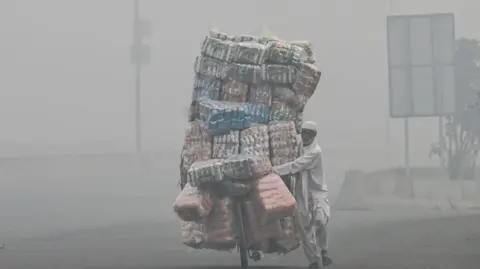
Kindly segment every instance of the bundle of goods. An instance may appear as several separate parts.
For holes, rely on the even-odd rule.
[[[243,225],[246,234],[247,248],[268,253],[287,253],[299,247],[294,218],[295,201],[289,180],[272,173],[272,167],[290,162],[298,157],[300,141],[299,136],[303,110],[308,101],[312,97],[322,75],[315,65],[315,58],[312,47],[308,41],[289,42],[275,38],[259,38],[247,35],[233,36],[212,30],[201,45],[201,54],[195,59],[194,70],[195,74],[189,119],[190,125],[187,130],[182,155],[183,189],[174,204],[174,210],[181,220],[182,243],[190,247],[217,250],[230,250],[240,243],[239,225]],[[239,223],[239,215],[243,221]]]

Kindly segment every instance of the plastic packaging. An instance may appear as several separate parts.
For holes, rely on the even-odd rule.
[[[222,85],[221,98],[222,101],[244,103],[247,101],[248,97],[249,88],[248,84],[237,81],[230,79],[226,79]]]
[[[295,67],[287,65],[271,64],[264,64],[261,68],[261,76],[262,80],[270,83],[277,84],[290,84],[294,82],[296,76],[296,72]]]
[[[239,153],[240,143],[240,131],[229,131],[228,133],[213,136],[212,151],[212,158],[220,159],[224,159]]]
[[[227,40],[223,40],[215,38],[208,36],[206,36],[202,45],[201,52],[205,56],[224,61],[227,61],[229,58],[229,56],[233,46],[233,42]]]
[[[224,176],[229,179],[250,180],[259,178],[267,174],[271,173],[272,169],[271,163],[267,156],[258,154],[238,154],[232,156],[225,160],[224,169]]]
[[[236,244],[235,217],[234,218],[233,204],[230,198],[226,198],[222,199],[218,199],[211,213],[205,222],[206,226],[206,231],[207,235],[205,240],[204,247],[208,249],[219,250],[230,250],[234,248]]]
[[[210,194],[207,191],[191,186],[187,182],[187,184],[181,192],[177,198],[174,204],[173,208],[179,217],[184,221],[198,221],[208,216],[212,209],[213,205],[213,201]]]
[[[223,167],[224,161],[219,159],[211,159],[209,160],[201,161],[197,161],[193,163],[187,173],[187,179],[189,184],[193,187],[197,187],[203,184],[217,182],[223,180]]]

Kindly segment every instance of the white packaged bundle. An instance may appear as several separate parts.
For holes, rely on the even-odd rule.
[[[185,131],[185,133],[183,149],[187,149],[195,147],[209,147],[211,144],[211,138],[210,136],[202,126],[201,122],[197,121],[191,121]]]
[[[229,55],[228,61],[242,64],[246,64],[261,65],[264,61],[264,57],[266,49],[266,46],[262,44],[251,42],[240,42],[238,43],[234,43],[232,47],[231,51]]]
[[[270,116],[269,118],[270,122],[275,121],[293,121],[295,118],[296,114],[297,114],[295,110],[286,104],[282,102],[272,102],[271,108],[270,111]]]
[[[258,43],[259,39],[257,37],[250,35],[239,35],[237,36],[233,36],[232,39],[235,42],[247,42]]]
[[[210,30],[209,32],[209,36],[213,38],[214,38],[226,41],[233,41],[234,38],[223,32],[218,31],[214,30]]]
[[[296,76],[296,72],[295,67],[289,65],[269,64],[264,64],[261,68],[261,76],[262,80],[275,84],[290,84],[294,82]]]
[[[270,148],[271,150],[271,161],[273,166],[280,165],[292,161],[297,157],[298,145],[297,136],[294,122],[274,122],[269,125]]]
[[[227,61],[228,59],[234,43],[230,41],[226,40],[223,40],[215,38],[208,36],[205,37],[201,50],[201,53],[206,56],[216,59],[224,61]]]
[[[230,157],[225,160],[224,170],[224,174],[226,178],[232,179],[245,180],[257,179],[265,175],[270,173],[272,170],[272,166],[269,159],[265,155],[255,154],[237,154]]]
[[[230,63],[226,65],[227,72],[226,70],[226,76],[230,78],[241,82],[250,84],[251,82],[256,84],[262,82],[262,71],[260,66],[256,65],[246,64],[234,63]]]
[[[226,76],[228,70],[227,63],[224,61],[205,56],[197,56],[195,62],[194,69],[195,73],[206,76],[216,77],[217,78],[224,79]]]
[[[181,156],[182,160],[181,173],[186,173],[190,168],[193,163],[197,161],[202,161],[210,159],[212,155],[212,145],[210,141],[209,143],[202,146],[196,146],[188,148],[183,150]]]
[[[230,130],[242,130],[245,126],[245,109],[244,105],[240,103],[220,101],[216,101],[208,99],[200,99],[199,102],[199,116],[203,127],[208,130],[209,133],[216,135],[224,133]]]
[[[180,225],[181,227],[181,242],[186,245],[192,248],[199,249],[201,249],[204,242],[206,238],[206,231],[205,226],[203,223],[199,223],[192,221],[181,221]]]
[[[251,84],[250,87],[249,99],[248,101],[253,104],[262,104],[268,106],[272,105],[271,104],[272,96],[272,86],[266,83],[262,83],[258,84]]]
[[[307,55],[303,48],[298,46],[295,46],[285,41],[270,41],[266,46],[265,59],[267,63],[279,64],[284,65],[296,65],[303,61],[303,60],[307,59]]]
[[[263,155],[269,157],[270,155],[270,150],[268,130],[268,125],[257,124],[259,125],[254,125],[240,132],[240,152],[244,154],[258,154]]]
[[[247,101],[248,97],[249,88],[248,84],[242,82],[227,78],[224,82],[222,86],[221,96],[221,100],[224,101],[233,102],[244,103]]]
[[[245,111],[247,118],[246,116],[245,126],[249,126],[255,124],[268,124],[269,120],[270,111],[270,107],[266,105],[260,104],[255,104],[249,103],[245,105]]]
[[[187,176],[187,180],[189,184],[193,187],[197,187],[203,184],[218,182],[223,180],[223,167],[224,161],[220,159],[212,159],[208,160],[202,161],[197,161],[193,163],[188,171]]]
[[[304,63],[300,63],[297,74],[297,78],[293,84],[292,88],[296,93],[296,94],[300,96],[304,96],[304,99],[307,100],[313,95],[317,87],[321,77],[321,71],[317,67],[312,64]]]
[[[282,103],[286,105],[296,111],[302,108],[305,104],[305,103],[302,98],[302,96],[298,96],[293,90],[286,85],[276,85],[273,87],[272,96],[272,103],[274,102],[278,103]]]
[[[204,97],[209,98],[213,100],[219,100],[222,84],[222,80],[215,77],[205,76],[198,74],[196,74],[194,81],[194,90],[192,100],[198,100]]]
[[[311,63],[311,64],[315,63],[316,59],[314,58],[316,58],[314,53],[312,44],[308,41],[289,41],[291,42],[288,42],[294,46],[302,47],[305,52],[306,56],[306,58],[301,60],[303,60],[303,62]]]
[[[229,131],[228,133],[213,136],[212,151],[212,157],[218,159],[223,159],[228,157],[239,153],[240,141],[240,131]]]

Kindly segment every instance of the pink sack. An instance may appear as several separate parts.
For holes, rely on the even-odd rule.
[[[213,201],[210,195],[207,191],[201,190],[199,188],[191,187],[188,183],[181,192],[177,198],[174,204],[173,208],[181,220],[186,221],[198,221],[208,216],[212,209],[213,205]]]
[[[215,250],[230,250],[234,248],[236,244],[235,222],[232,199],[228,198],[223,198],[225,199],[220,199],[215,202],[215,205],[211,213],[205,221],[206,227],[206,234],[207,234],[205,243],[204,248]]]
[[[278,219],[293,215],[296,205],[296,201],[279,175],[272,173],[257,180],[254,187],[257,193],[263,215],[262,218],[262,224],[265,224],[268,219]]]

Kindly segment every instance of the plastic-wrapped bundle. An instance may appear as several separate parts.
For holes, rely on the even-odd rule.
[[[206,231],[207,235],[205,240],[204,247],[208,249],[219,250],[230,250],[234,248],[236,244],[236,233],[235,220],[232,200],[229,198],[225,198],[217,200],[213,209],[211,213],[207,218],[205,222],[206,226]]]
[[[192,98],[192,100],[198,100],[202,98],[202,97],[206,97],[211,99],[214,100],[219,100],[220,93],[222,85],[222,80],[218,79],[219,78],[213,77],[205,76],[197,74],[195,77],[194,84],[194,90]]]
[[[182,160],[181,173],[187,173],[193,163],[197,161],[202,161],[210,159],[212,155],[212,147],[210,142],[208,145],[202,146],[196,146],[186,149],[183,150],[181,156]]]
[[[202,45],[201,52],[203,55],[220,60],[224,61],[228,61],[229,57],[233,44],[233,42],[227,40],[223,40],[215,38],[208,36],[206,36]]]
[[[205,56],[197,56],[195,62],[194,71],[198,74],[206,76],[209,76],[218,78],[223,79],[226,77],[228,69],[227,64],[225,61],[223,61],[209,57]]]
[[[315,63],[315,58],[316,58],[314,53],[312,44],[310,42],[306,41],[290,41],[289,43],[295,46],[301,47],[305,51],[306,57],[303,61],[309,63]]]
[[[209,36],[214,38],[226,41],[233,41],[233,37],[223,32],[218,31],[214,30],[210,30],[209,32]]]
[[[201,249],[204,242],[206,238],[205,228],[204,224],[200,222],[188,221],[181,221],[180,226],[181,224],[181,242],[186,245],[192,248],[199,249]]]
[[[254,125],[240,132],[240,153],[245,154],[258,154],[263,155],[269,157],[270,155],[270,150],[268,130],[268,126],[259,124],[258,125]]]
[[[258,154],[238,154],[232,156],[225,160],[224,171],[225,177],[232,179],[246,180],[258,178],[272,172],[272,167],[270,161],[267,156]]]
[[[224,161],[219,159],[209,159],[211,160],[198,161],[194,162],[191,166],[187,173],[187,180],[189,184],[193,187],[197,187],[203,184],[207,183],[211,183],[218,182],[223,180],[223,167]]]
[[[242,130],[245,126],[245,117],[246,117],[243,104],[232,102],[218,101],[207,99],[200,99],[199,102],[199,109],[200,119],[204,128],[208,130],[212,134],[219,134],[227,132],[230,130]]]
[[[256,84],[261,82],[262,78],[262,71],[260,66],[256,65],[247,64],[233,63],[228,63],[226,66],[226,76],[233,79],[241,82],[250,84],[251,82]]]
[[[212,157],[218,159],[224,159],[239,153],[240,141],[240,131],[230,131],[220,135],[216,135],[213,137],[212,152]]]
[[[266,50],[266,46],[262,44],[251,42],[242,42],[238,43],[234,43],[230,54],[229,55],[228,61],[243,64],[248,64],[259,65],[264,62],[264,55]]]
[[[276,174],[269,174],[259,179],[255,182],[254,189],[256,192],[258,200],[260,204],[262,214],[261,223],[266,223],[267,220],[272,219],[277,219],[293,215],[295,210],[296,202],[293,196],[284,183],[280,176]]]
[[[272,102],[284,103],[286,105],[296,111],[302,109],[305,104],[301,98],[291,89],[285,85],[277,85],[273,88],[272,95]]]
[[[249,126],[253,124],[268,124],[269,120],[270,111],[270,107],[266,105],[260,104],[253,104],[249,103],[245,105],[245,112],[247,116],[245,124],[247,126]]]
[[[237,36],[233,36],[232,39],[235,42],[257,42],[258,44],[258,38],[254,36],[250,35],[239,35]]]
[[[321,75],[321,71],[317,67],[312,64],[305,63],[301,63],[298,70],[297,74],[297,78],[293,84],[292,88],[296,93],[298,95],[304,96],[307,101],[314,93],[320,80]]]
[[[275,121],[293,121],[295,118],[296,114],[297,114],[295,110],[286,104],[282,102],[272,102],[271,108],[270,110],[270,114],[269,118],[270,122]]]
[[[175,201],[173,209],[177,214],[183,221],[198,221],[208,216],[212,209],[213,205],[213,201],[211,195],[207,192],[195,187],[191,187],[188,182]]]
[[[270,144],[271,154],[270,158],[273,166],[280,165],[292,161],[297,157],[298,147],[298,143],[295,125],[293,122],[274,122],[269,125],[269,130]]]
[[[302,47],[292,45],[287,42],[283,41],[272,41],[268,42],[266,50],[265,57],[266,62],[270,63],[286,65],[296,65],[305,59],[307,59],[306,53]]]
[[[224,101],[234,102],[245,103],[247,100],[249,88],[248,84],[244,83],[234,80],[230,79],[226,79],[223,84],[222,89],[221,96],[221,100]]]
[[[249,102],[253,104],[262,104],[268,106],[272,105],[271,104],[272,94],[272,86],[266,83],[262,83],[258,84],[251,84],[250,87]]]
[[[260,207],[258,201],[255,199],[244,201],[245,215],[247,221],[246,230],[247,242],[247,246],[252,247],[266,240],[270,239],[281,238],[283,234],[282,228],[279,220],[277,219],[268,220],[263,226],[260,220],[262,219]]]
[[[193,121],[191,122],[190,122],[187,128],[186,127],[184,142],[183,149],[189,149],[195,147],[210,147],[211,145],[211,138],[204,128],[202,126],[201,122],[197,121]]]
[[[261,68],[261,78],[265,81],[276,84],[290,84],[294,82],[296,75],[296,71],[294,67],[289,65],[269,64],[264,64]]]

